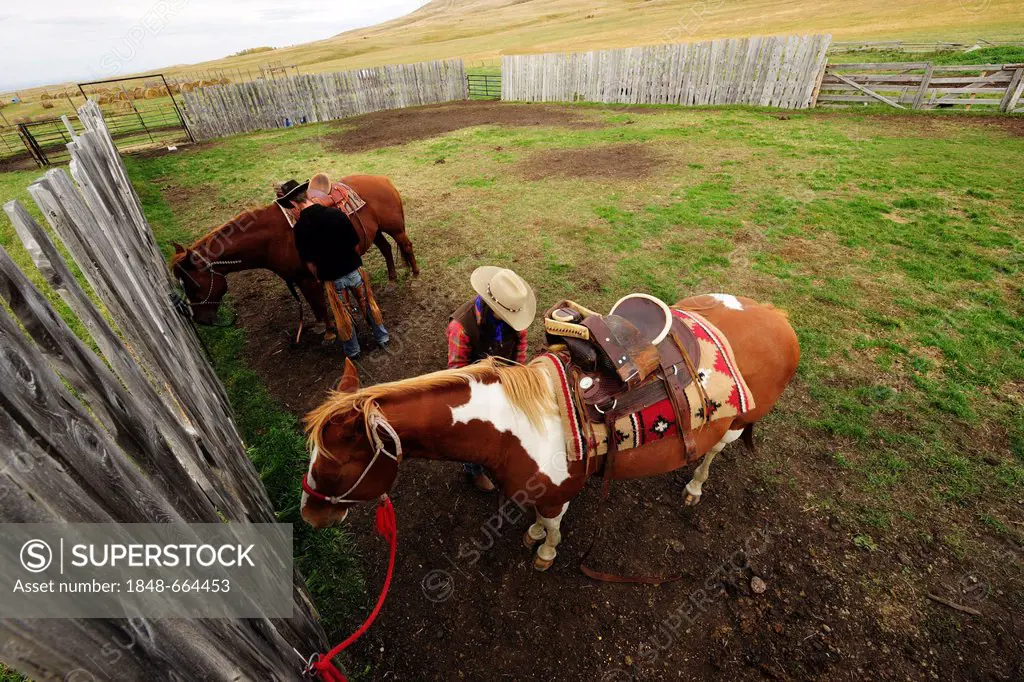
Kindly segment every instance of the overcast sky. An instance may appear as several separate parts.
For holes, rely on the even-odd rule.
[[[191,63],[222,57],[247,48],[265,46],[280,47],[325,38],[350,29],[371,25],[403,15],[425,4],[428,0],[343,0],[339,2],[287,2],[283,0],[101,0],[46,0],[42,2],[3,0],[0,6],[0,90],[77,80],[97,80],[184,63]],[[312,7],[323,7],[314,14]]]

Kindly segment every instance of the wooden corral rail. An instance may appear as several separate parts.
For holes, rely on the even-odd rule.
[[[306,74],[276,79],[268,79],[199,88],[183,94],[188,122],[195,139],[206,140],[250,131],[287,127],[298,124],[333,120],[376,111],[468,99],[464,66],[461,59],[376,67],[336,73]]]
[[[46,232],[17,201],[3,206],[38,269],[87,329],[103,360],[77,337],[0,247],[0,294],[17,319],[0,307],[0,446],[4,459],[0,473],[0,517],[4,522],[155,523],[275,522],[275,514],[235,427],[224,391],[208,362],[189,323],[173,310],[169,273],[96,103],[89,102],[78,111],[85,130],[70,143],[72,181],[63,170],[52,170],[30,187],[30,194],[100,300],[114,325],[90,301]],[[59,680],[78,669],[118,679],[186,679],[207,680],[298,680],[303,666],[296,652],[324,651],[327,643],[300,575],[294,575],[294,618],[283,619],[9,619],[0,621],[0,659],[37,680]],[[95,670],[102,651],[119,642],[117,670]]]
[[[817,99],[817,105],[884,104],[895,108],[916,109],[932,109],[940,107],[995,107],[1001,112],[1016,113],[1024,110],[1021,99],[1024,88],[1024,64],[937,65],[927,62],[895,63],[828,64]]]
[[[831,39],[829,35],[807,35],[743,38],[576,53],[506,56],[502,63],[502,100],[561,102],[583,101],[628,104],[659,104],[704,105],[742,104],[798,109],[810,106],[814,91],[826,62],[826,55]]]

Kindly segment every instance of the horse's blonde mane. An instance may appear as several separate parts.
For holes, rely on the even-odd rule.
[[[467,384],[473,381],[497,379],[513,407],[523,412],[535,428],[542,429],[544,417],[557,411],[554,394],[546,374],[539,367],[510,364],[494,358],[488,358],[465,368],[443,370],[412,378],[376,385],[354,392],[333,391],[324,403],[307,414],[305,421],[309,449],[316,448],[319,453],[331,459],[330,453],[323,446],[323,432],[333,418],[353,412],[365,412],[379,401],[403,396],[411,392],[420,392]]]

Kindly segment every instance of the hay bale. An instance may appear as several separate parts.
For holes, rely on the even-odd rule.
[[[102,105],[108,104],[112,101],[109,95],[103,94],[95,97],[97,104]]]
[[[152,87],[145,90],[145,99],[156,99],[161,97],[165,95],[165,92],[163,88],[156,87]]]
[[[40,97],[40,101],[48,101],[52,99],[52,96],[48,93],[44,92]]]
[[[178,86],[180,92],[191,92],[194,88],[192,83],[182,83]]]
[[[136,87],[132,92],[132,99],[136,99],[136,100],[145,98],[146,89],[142,87]]]
[[[114,102],[114,110],[119,113],[130,113],[133,111],[133,107],[131,101],[126,99]]]
[[[41,105],[43,109],[50,109],[54,108],[55,105],[54,105],[53,101],[49,100],[45,100],[41,101]]]
[[[219,81],[220,84],[223,85],[229,84],[231,82],[229,78],[225,77],[222,77]]]

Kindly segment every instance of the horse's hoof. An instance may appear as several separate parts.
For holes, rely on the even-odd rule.
[[[536,546],[543,539],[536,539],[531,536],[528,529],[524,534],[523,539],[523,543],[526,548],[532,551]]]
[[[546,560],[539,556],[535,556],[534,565],[535,570],[543,572],[546,571],[553,565],[554,559],[550,559]]]
[[[701,496],[698,495],[696,496],[690,493],[686,493],[684,500],[684,506],[695,506],[700,502]]]

